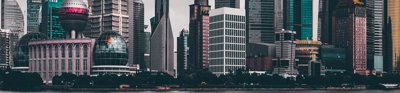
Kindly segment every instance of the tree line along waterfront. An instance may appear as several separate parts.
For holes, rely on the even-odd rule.
[[[160,87],[171,88],[301,88],[316,89],[339,88],[352,88],[362,86],[368,89],[381,89],[385,87],[381,84],[396,84],[400,83],[400,75],[386,75],[382,77],[373,75],[367,76],[349,73],[328,73],[324,76],[298,76],[295,78],[285,78],[278,75],[260,74],[250,73],[246,70],[239,69],[228,74],[217,76],[206,70],[200,71],[190,74],[180,75],[176,78],[165,73],[159,72],[142,72],[132,75],[124,75],[120,76],[114,75],[106,75],[106,74],[95,76],[80,75],[80,76],[68,73],[64,73],[60,76],[53,77],[51,85],[45,85],[40,77],[39,73],[22,73],[18,71],[4,70],[0,70],[0,89],[5,90],[14,90],[21,91],[26,90],[28,91],[35,90],[62,89],[60,90],[83,89],[120,88],[151,89],[156,89]]]

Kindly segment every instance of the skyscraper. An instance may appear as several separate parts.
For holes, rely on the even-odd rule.
[[[190,11],[189,36],[189,48],[190,46],[189,54],[191,55],[189,58],[189,67],[188,69],[192,72],[208,68],[209,48],[209,13],[210,7],[208,4],[208,0],[194,0],[194,4],[190,5]]]
[[[173,76],[175,76],[174,72],[174,40],[172,32],[171,23],[169,17],[169,0],[156,0],[155,3],[155,16],[151,22],[152,26],[152,33],[150,41],[150,70],[154,71],[165,72]]]
[[[215,0],[215,9],[223,7],[236,8],[240,8],[240,0]]]
[[[24,32],[26,26],[25,21],[26,23],[25,17],[26,19],[26,15],[24,15],[24,13],[26,10],[26,8],[23,9],[23,5],[15,0],[1,0],[0,5],[0,14],[1,12],[0,19],[0,28],[3,29],[7,29],[15,31],[19,30],[18,31],[17,33],[20,35],[22,35],[26,32]]]
[[[321,35],[320,39],[322,43],[326,44],[330,44],[333,45],[333,43],[335,36],[334,37],[335,29],[335,14],[334,10],[336,9],[336,5],[338,1],[339,0],[322,0],[319,2],[323,5],[320,6],[322,7],[320,11],[321,23],[320,22],[321,26],[320,24],[321,29],[320,33]]]
[[[133,64],[139,64],[142,69],[148,68],[146,66],[146,64],[144,61],[144,45],[143,43],[145,42],[144,31],[145,30],[144,27],[144,5],[142,0],[130,0],[128,1],[129,3],[129,20],[129,35],[128,46],[129,56],[128,63]]]
[[[42,20],[40,16],[41,16],[41,10],[40,10],[42,7],[42,0],[27,0],[27,32],[39,32],[39,26],[41,22],[41,20]]]
[[[286,10],[285,14],[287,18],[285,19],[287,24],[284,26],[290,30],[296,31],[296,39],[305,40],[319,40],[318,37],[318,28],[319,0],[286,0],[285,5],[286,3],[285,10]]]
[[[245,10],[243,9],[229,8],[225,8],[213,9],[210,13],[210,47],[209,68],[208,70],[217,75],[224,75],[229,73],[229,71],[234,71],[238,69],[245,69],[246,63],[246,23]]]
[[[247,0],[245,1],[246,11],[246,28],[247,34],[246,39],[247,37],[247,43],[274,43],[275,41],[275,31],[281,30],[283,27],[283,19],[282,21],[283,13],[282,15],[283,5],[282,7],[283,0]]]
[[[388,19],[390,22],[391,23],[390,28],[386,28],[391,30],[391,42],[386,42],[392,44],[391,46],[391,50],[389,50],[393,53],[390,55],[392,60],[391,61],[391,67],[392,72],[397,73],[399,73],[400,67],[400,16],[399,11],[400,13],[400,0],[388,0],[388,9],[387,14],[388,12]]]
[[[336,41],[337,43],[335,45],[340,48],[346,48],[347,62],[347,70],[352,71],[355,73],[364,75],[368,74],[367,67],[367,40],[367,30],[366,11],[365,2],[348,0],[341,0],[343,1],[339,1],[337,8],[336,15],[337,20],[336,21]]]
[[[92,0],[91,3],[92,14],[89,18],[92,26],[91,31],[86,34],[90,37],[99,37],[102,32],[109,31],[113,31],[119,33],[125,40],[129,42],[128,40],[130,31],[129,28],[129,18],[128,9],[129,3],[128,5],[128,0]]]
[[[180,32],[180,36],[177,39],[177,71],[178,75],[180,75],[185,74],[188,69],[189,55],[189,45],[188,43],[189,31],[184,29]]]
[[[61,25],[59,20],[59,16],[58,12],[64,0],[42,0],[42,8],[41,12],[42,17],[40,25],[40,32],[46,34],[49,38],[50,39],[60,39],[65,38],[64,31],[64,30]]]
[[[384,0],[368,0],[366,1],[367,13],[367,59],[368,67],[370,70],[374,70],[379,73],[382,73],[383,71],[383,44],[383,39],[384,13]]]

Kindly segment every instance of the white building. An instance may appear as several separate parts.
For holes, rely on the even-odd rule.
[[[229,8],[223,7],[225,8],[220,8],[211,10],[210,15],[210,25],[209,32],[210,30],[209,37],[210,42],[209,45],[209,71],[217,75],[227,74],[231,71],[234,71],[238,69],[245,68],[246,62],[246,23],[245,10],[243,9]]]

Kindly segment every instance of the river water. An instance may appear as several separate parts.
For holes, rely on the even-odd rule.
[[[267,91],[162,91],[160,92],[167,93],[216,93],[214,92],[223,93],[400,93],[400,90],[361,90],[341,91],[323,90],[298,90],[294,91],[276,90],[269,90]],[[113,91],[107,92],[103,91],[93,92],[81,92],[77,91],[74,93],[99,93],[97,92],[106,93],[153,93],[158,91],[133,91],[125,92]],[[58,91],[40,91],[36,92],[29,92],[32,93],[64,93],[66,92]],[[8,91],[4,91],[0,90],[0,93],[20,93],[18,92]]]

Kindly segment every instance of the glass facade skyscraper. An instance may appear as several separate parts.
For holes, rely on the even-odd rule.
[[[383,71],[383,44],[383,35],[384,17],[384,0],[368,0],[366,1],[367,13],[367,59],[368,67],[370,70],[374,70],[378,73],[382,73]]]
[[[388,20],[391,21],[391,27],[390,25],[391,33],[391,42],[387,42],[390,43],[391,43],[391,48],[390,52],[391,52],[390,58],[392,59],[390,63],[391,63],[390,65],[391,71],[395,73],[399,73],[400,71],[400,12],[400,0],[388,0],[388,7],[387,5],[388,11],[387,9],[388,16]]]
[[[215,9],[223,7],[236,8],[240,8],[240,0],[215,0]]]
[[[39,31],[39,27],[41,20],[41,16],[40,18],[41,13],[40,11],[42,10],[40,10],[42,7],[42,0],[27,0],[27,30],[28,34],[30,32],[37,32]]]
[[[297,31],[296,32],[296,39],[303,40],[318,40],[318,33],[317,28],[318,30],[318,0],[286,0],[285,3],[285,14],[284,12],[285,18],[285,27],[289,30]],[[317,4],[317,5],[313,5],[316,4]]]
[[[275,39],[275,32],[283,28],[283,21],[282,19],[283,15],[282,10],[283,12],[283,0],[246,0],[245,3],[246,15],[246,19],[247,43],[274,43]]]
[[[42,3],[42,20],[40,26],[40,32],[44,33],[45,34],[50,38],[48,39],[61,39],[65,38],[64,31],[64,30],[61,25],[59,19],[60,17],[58,12],[61,7],[62,4],[64,0],[43,0]]]

